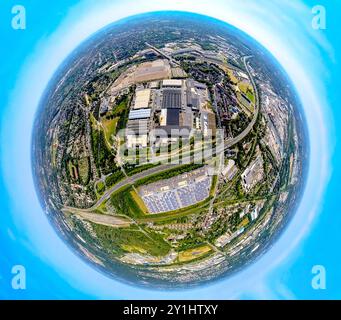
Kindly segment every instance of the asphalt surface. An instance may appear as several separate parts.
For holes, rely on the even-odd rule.
[[[242,140],[251,132],[257,120],[259,114],[260,108],[259,96],[257,88],[253,77],[247,64],[247,60],[251,57],[243,57],[243,61],[248,74],[255,92],[255,110],[254,115],[252,120],[244,131],[240,134],[234,138],[227,140],[225,140],[225,149],[228,149]]]
[[[103,196],[99,199],[95,205],[91,208],[92,210],[98,207],[104,202],[109,199],[112,194],[128,184],[132,184],[137,181],[151,175],[159,173],[166,170],[174,168],[182,165],[165,164],[144,171],[127,178],[124,179],[119,182],[106,191]]]
[[[130,177],[124,179],[119,182],[106,191],[93,207],[86,209],[80,211],[91,211],[99,207],[103,203],[110,198],[111,195],[115,192],[127,185],[154,174],[160,173],[167,170],[183,165],[181,164],[177,165],[171,164],[165,164],[154,168],[149,169]],[[255,82],[253,77],[247,64],[247,60],[252,57],[248,56],[242,58],[247,72],[251,81],[255,94],[255,110],[254,115],[252,120],[244,131],[236,137],[231,139],[225,140],[224,145],[224,149],[226,150],[230,148],[234,145],[243,140],[252,130],[257,120],[259,113],[260,107],[259,96]],[[74,208],[65,207],[65,209],[76,209]],[[151,45],[150,47],[154,49]]]

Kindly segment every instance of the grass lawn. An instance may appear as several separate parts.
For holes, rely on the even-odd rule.
[[[133,199],[139,207],[145,214],[148,213],[148,210],[140,196],[139,196],[135,190],[131,190],[133,191],[130,191],[130,194]]]
[[[104,193],[105,189],[105,184],[101,181],[99,181],[96,185],[96,191],[100,196]]]
[[[213,197],[215,195],[217,183],[218,181],[218,176],[216,175],[215,174],[212,178],[212,184],[210,190],[210,197]]]
[[[211,247],[207,245],[205,245],[195,248],[194,248],[179,252],[178,256],[178,260],[180,263],[190,261],[198,258],[212,251]]]
[[[255,103],[255,96],[253,92],[253,90],[247,90],[246,94],[247,96],[254,105]]]
[[[152,255],[157,256],[163,256],[167,254],[170,249],[170,245],[164,241],[162,237],[154,233],[145,233],[138,229],[133,227],[131,228],[113,228],[108,226],[100,225],[92,223],[92,226],[102,246],[109,252],[115,254],[123,254],[129,252],[133,252],[140,253],[147,252]]]
[[[113,143],[112,135],[114,135],[116,134],[116,130],[117,124],[119,120],[119,117],[116,117],[112,119],[103,119],[102,122],[103,127],[106,140],[107,141],[112,145]]]
[[[116,116],[121,115],[127,108],[128,100],[127,98],[125,99],[118,104],[118,105],[114,107],[114,109],[112,113],[112,115]]]
[[[249,223],[249,218],[247,217],[245,217],[238,226],[238,229],[244,227],[246,227]]]
[[[238,80],[234,74],[233,71],[232,71],[228,69],[227,68],[227,73],[229,77],[230,80],[235,84],[239,83],[238,82]]]
[[[140,218],[145,217],[144,204],[141,208],[141,202],[143,203],[141,199],[137,203],[136,200],[138,196],[130,184],[127,186],[122,188],[112,195],[110,199],[111,203],[116,209],[118,214],[126,215],[132,218]]]
[[[83,157],[85,158],[81,158],[78,162],[79,174],[82,181],[85,186],[89,181],[89,176],[90,170],[89,166],[89,161],[88,157]]]
[[[98,208],[94,210],[95,213],[102,214],[108,214],[108,212],[106,206],[107,201],[104,201]]]
[[[78,172],[77,167],[71,162],[73,161],[69,161],[68,164],[69,173],[72,178],[72,179],[77,180],[78,180]]]
[[[253,91],[253,87],[252,86],[249,82],[245,81],[242,81],[238,83],[238,86],[241,91],[246,94],[247,94],[248,91]]]
[[[94,130],[100,130],[101,128],[99,124],[98,123],[98,122],[92,113],[90,113],[90,119],[91,125]]]

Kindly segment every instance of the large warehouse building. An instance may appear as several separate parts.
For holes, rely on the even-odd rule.
[[[151,96],[151,89],[145,89],[137,91],[136,90],[136,95],[135,99],[133,103],[133,109],[146,109],[149,107]]]
[[[127,140],[128,148],[135,147],[147,147],[150,133],[153,128],[154,135],[152,141],[159,141],[156,143],[166,144],[174,142],[180,138],[186,139],[190,137],[193,130],[199,130],[206,136],[216,131],[215,115],[213,111],[209,109],[210,101],[209,93],[206,85],[198,82],[192,79],[165,79],[158,82],[147,82],[143,84],[139,84],[132,102],[127,125]]]

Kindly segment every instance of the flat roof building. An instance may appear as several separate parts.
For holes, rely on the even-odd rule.
[[[127,133],[130,134],[140,135],[144,134],[148,134],[148,133],[150,129],[150,122],[148,119],[145,119],[141,120],[129,120],[127,124]]]
[[[225,165],[222,171],[222,174],[228,178],[230,181],[234,177],[238,170],[235,164],[235,161],[230,159],[227,164],[226,167]]]
[[[178,109],[162,109],[161,112],[160,121],[160,125],[161,127],[168,126],[179,126],[180,122],[180,110]]]
[[[160,82],[158,81],[152,81],[154,82],[150,82],[149,87],[152,89],[159,89],[160,87]]]
[[[202,112],[201,115],[201,127],[203,130],[204,136],[206,136],[210,135],[215,136],[216,132],[216,121],[215,114],[212,112],[208,112]]]
[[[179,118],[180,110],[178,109],[167,109],[167,125],[172,126],[179,126]]]
[[[165,109],[172,108],[176,108],[180,109],[182,106],[182,94],[181,89],[165,89],[163,90],[162,101],[162,108],[167,108]]]
[[[245,191],[248,192],[263,178],[263,160],[261,155],[258,155],[258,156],[248,168],[243,172],[241,176],[242,178],[242,184]]]
[[[143,109],[131,110],[129,114],[129,120],[147,119],[149,119],[151,115],[151,109],[149,108],[147,109]]]
[[[136,94],[135,101],[133,107],[133,109],[146,109],[150,106],[149,105],[151,94],[151,90],[149,89],[145,89],[137,91],[136,90]]]
[[[182,80],[174,79],[166,79],[168,80],[163,80],[162,85],[164,87],[172,87],[181,88],[182,86]]]

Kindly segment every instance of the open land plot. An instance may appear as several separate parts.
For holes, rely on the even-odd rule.
[[[135,228],[125,228],[119,229],[111,228],[106,226],[95,224],[91,224],[94,230],[103,247],[106,248],[112,252],[115,251],[119,253],[131,252],[135,252],[139,253],[143,252],[147,252],[152,255],[157,256],[163,256],[167,254],[170,250],[170,246],[162,237],[155,233],[145,233]]]
[[[181,262],[187,262],[196,259],[205,255],[212,251],[211,247],[207,245],[203,245],[205,246],[202,246],[194,248],[179,252],[178,257],[178,261]]]

